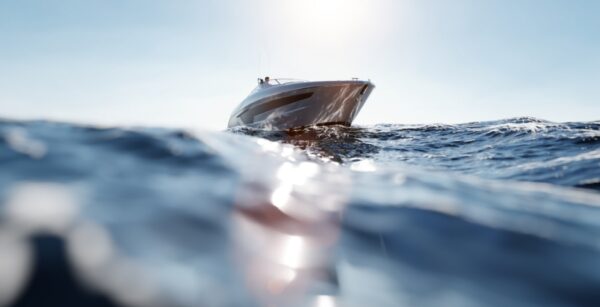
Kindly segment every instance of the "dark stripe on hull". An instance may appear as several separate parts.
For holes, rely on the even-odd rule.
[[[271,100],[249,108],[243,111],[239,116],[244,123],[248,124],[254,122],[254,117],[263,113],[271,111],[277,108],[291,104],[311,97],[314,93],[310,92],[285,97]]]

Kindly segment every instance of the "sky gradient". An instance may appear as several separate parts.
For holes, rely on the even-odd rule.
[[[141,0],[5,0],[0,2],[0,117],[50,119],[109,125],[145,125],[224,130],[231,110],[254,88],[258,76],[290,77],[314,80],[358,77],[372,80],[377,87],[356,120],[357,124],[392,123],[453,123],[530,116],[556,121],[577,121],[600,120],[600,1],[494,0],[318,0],[260,0],[202,1],[180,0],[151,1]]]

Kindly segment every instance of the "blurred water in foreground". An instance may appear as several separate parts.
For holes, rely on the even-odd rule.
[[[319,127],[288,131],[235,130],[223,132],[190,132],[164,129],[101,128],[49,122],[0,121],[0,306],[495,306],[600,306],[600,122],[578,123],[555,123],[529,118],[515,119],[454,125],[379,125],[367,127]]]

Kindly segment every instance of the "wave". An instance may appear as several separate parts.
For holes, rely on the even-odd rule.
[[[0,299],[0,303],[58,305],[68,299],[74,305],[248,306],[325,304],[395,306],[399,304],[426,306],[536,306],[599,305],[600,273],[595,269],[600,250],[600,166],[599,123],[557,123],[527,117],[452,125],[409,125],[387,124],[357,127],[330,126],[278,131],[238,128],[222,132],[194,132],[155,128],[102,128],[50,122],[0,121],[0,266],[9,263],[13,268],[9,279],[0,274],[0,284],[13,291]],[[52,298],[40,294],[58,275],[66,278],[54,285]],[[84,289],[90,286],[96,295]]]

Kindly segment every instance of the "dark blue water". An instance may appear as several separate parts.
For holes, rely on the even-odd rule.
[[[138,128],[104,128],[49,122],[0,121],[0,306],[584,306],[600,306],[600,122],[555,123],[531,118],[515,119],[452,125],[379,125],[364,127],[318,127],[288,131],[238,130],[215,132]]]

